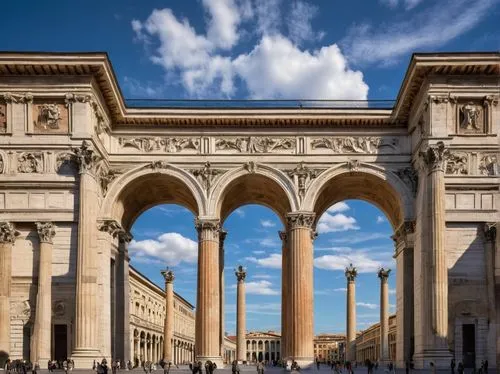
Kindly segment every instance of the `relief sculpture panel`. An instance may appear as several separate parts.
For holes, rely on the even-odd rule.
[[[154,152],[177,153],[186,150],[196,151],[197,154],[200,149],[200,142],[199,138],[181,137],[145,137],[131,138],[121,137],[118,139],[119,145],[123,148],[133,148],[143,152],[149,153]]]
[[[6,104],[4,103],[0,103],[0,134],[2,133],[6,133],[7,131],[7,115],[6,110],[7,112]]]
[[[385,153],[393,153],[398,150],[399,142],[398,138],[392,137],[393,138],[373,137],[324,137],[311,140],[311,150],[325,149],[335,153],[364,153],[368,154]]]
[[[53,101],[55,102],[34,102],[33,108],[34,133],[43,134],[67,134],[69,131],[69,113],[68,106],[63,102]]]
[[[260,137],[251,136],[249,137],[239,137],[217,138],[215,141],[215,148],[216,152],[225,152],[229,153],[233,152],[242,153],[270,153],[279,152],[294,153],[296,144],[296,138],[290,138]]]

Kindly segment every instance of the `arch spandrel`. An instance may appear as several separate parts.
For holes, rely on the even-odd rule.
[[[216,183],[210,196],[208,208],[209,215],[220,217],[223,222],[232,211],[245,204],[258,204],[266,206],[275,212],[284,223],[287,212],[298,210],[299,204],[299,200],[292,181],[281,171],[267,165],[258,164],[254,164],[250,167],[247,165],[229,171],[222,176]]]
[[[315,211],[317,221],[329,207],[337,202],[349,199],[360,199],[372,203],[386,214],[395,231],[403,222],[414,218],[414,200],[412,192],[406,184],[389,170],[382,167],[360,162],[354,170],[346,164],[335,166],[325,171],[312,181],[305,195],[301,209],[305,211]]]
[[[202,188],[192,174],[187,171],[169,164],[163,164],[159,167],[152,167],[150,163],[133,169],[125,173],[112,183],[104,201],[100,216],[107,219],[115,219],[128,231],[135,220],[141,213],[158,204],[179,204],[191,211],[196,216],[205,214],[206,208],[206,199]]]

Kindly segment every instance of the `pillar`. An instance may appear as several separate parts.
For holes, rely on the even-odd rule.
[[[11,326],[10,317],[11,275],[12,277],[12,248],[16,238],[19,234],[12,223],[3,221],[4,222],[0,222],[0,327],[0,352],[10,353],[10,330]],[[2,366],[5,362],[0,362]]]
[[[99,319],[97,313],[97,225],[96,220],[98,208],[97,203],[99,199],[99,184],[96,174],[96,165],[99,159],[91,148],[90,142],[84,141],[81,147],[74,150],[79,169],[80,178],[79,187],[78,247],[77,254],[75,315],[74,348],[72,355],[76,368],[91,368],[94,360],[101,355],[98,349],[98,323]]]
[[[495,246],[497,226],[496,223],[484,223],[484,233],[485,243],[484,247],[485,253],[485,270],[487,283],[488,299],[488,319],[489,321],[487,343],[487,354],[486,358],[490,364],[490,367],[498,367],[497,355],[498,339],[497,334],[498,332],[496,302],[495,265],[496,261],[496,244]]]
[[[281,298],[282,296],[281,305],[281,356],[283,360],[287,359],[287,335],[289,332],[288,326],[289,326],[287,317],[288,315],[288,308],[287,299],[288,295],[287,282],[289,276],[288,273],[288,262],[287,237],[287,233],[283,231],[279,231],[279,236],[282,242],[282,273]]]
[[[173,271],[167,268],[166,270],[161,272],[165,280],[165,311],[164,334],[163,338],[164,340],[164,345],[163,358],[165,362],[172,362],[175,360],[172,356],[172,344],[174,324],[174,301],[173,282],[175,278]]]
[[[297,362],[300,367],[304,368],[311,367],[314,362],[314,348],[313,343],[314,335],[313,312],[314,305],[313,288],[313,240],[314,234],[313,227],[315,214],[311,212],[295,212],[287,214],[287,229],[289,252],[287,282],[289,286],[287,291],[287,304],[289,309],[288,320],[289,331],[287,335],[288,345],[288,357]]]
[[[128,246],[133,236],[123,229],[118,232],[119,246],[117,265],[116,310],[116,328],[115,330],[117,335],[115,341],[117,358],[123,362],[122,368],[131,359],[130,354],[130,304],[129,300],[130,296],[129,266],[130,258],[128,252]]]
[[[347,318],[346,327],[346,361],[354,362],[356,358],[356,312],[355,289],[355,279],[357,275],[357,270],[351,263],[350,266],[345,269],[345,274],[347,281],[347,307],[346,314]]]
[[[246,362],[246,344],[245,340],[246,336],[246,327],[245,292],[245,285],[246,271],[241,265],[236,269],[235,273],[237,280],[237,324],[236,328],[237,334],[237,360],[240,364]]]
[[[198,233],[198,270],[195,332],[196,356],[197,360],[204,362],[210,360],[216,363],[219,368],[223,367],[222,358],[220,354],[220,287],[219,264],[219,240],[220,224],[218,219],[204,218],[198,218],[196,221],[196,226]]]
[[[53,238],[55,235],[55,225],[51,222],[36,222],[36,226],[39,238],[40,247],[39,254],[38,287],[36,299],[36,307],[33,334],[31,344],[31,361],[39,363],[41,366],[53,357],[51,356],[52,303],[51,291],[52,289],[52,264]]]
[[[378,272],[378,276],[380,279],[381,284],[380,285],[380,360],[384,363],[390,361],[389,350],[389,343],[388,339],[389,331],[389,297],[388,280],[391,270],[382,268]]]
[[[437,368],[448,368],[451,358],[451,354],[448,345],[448,270],[446,260],[446,254],[445,237],[446,233],[445,214],[445,189],[444,170],[447,151],[443,142],[439,142],[435,145],[429,146],[426,151],[421,153],[424,168],[427,173],[426,184],[426,198],[425,220],[427,228],[424,249],[428,251],[430,273],[430,282],[425,286],[430,288],[430,308],[429,312],[431,323],[427,347],[422,354],[421,366],[427,367],[432,360]]]
[[[225,305],[225,278],[224,268],[225,264],[224,257],[225,259],[224,250],[224,242],[227,235],[227,232],[223,230],[220,230],[219,237],[219,263],[220,285],[220,339],[220,353],[223,358],[224,354],[224,348],[225,326],[225,313],[224,309]]]

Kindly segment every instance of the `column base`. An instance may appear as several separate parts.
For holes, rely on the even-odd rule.
[[[417,369],[430,369],[430,364],[432,361],[437,369],[449,369],[451,360],[453,357],[451,353],[448,349],[427,349],[420,353],[416,353],[413,358],[415,367]]]
[[[74,360],[75,365],[75,369],[85,369],[89,370],[93,368],[94,360],[96,364],[101,362],[102,359],[100,351],[96,349],[75,349],[71,355],[71,359]],[[110,363],[108,360],[108,366]]]
[[[196,359],[196,361],[201,361],[204,366],[206,362],[210,360],[211,361],[217,365],[217,369],[221,369],[224,368],[224,363],[222,357],[218,356],[198,356]],[[203,365],[203,367],[203,372],[205,369]]]

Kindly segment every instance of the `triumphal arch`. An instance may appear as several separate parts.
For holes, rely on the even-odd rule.
[[[128,246],[131,224],[145,210],[159,203],[179,203],[195,213],[199,242],[195,353],[199,359],[221,360],[221,272],[223,261],[222,229],[225,218],[240,205],[254,202],[271,208],[279,215],[286,229],[281,234],[283,245],[283,355],[305,364],[313,361],[313,244],[317,220],[332,203],[353,198],[367,200],[383,210],[393,226],[397,267],[397,359],[399,366],[412,357],[419,368],[432,361],[447,368],[452,355],[460,362],[473,341],[475,360],[487,359],[495,367],[500,346],[497,336],[500,307],[500,267],[496,229],[500,203],[498,166],[500,118],[499,93],[500,57],[498,53],[414,54],[395,103],[388,108],[378,108],[371,103],[303,102],[294,105],[284,102],[189,106],[176,105],[126,105],[107,54],[1,53],[0,64],[0,349],[19,359],[28,348],[36,361],[48,360],[54,345],[54,325],[65,325],[70,354],[79,368],[89,367],[94,359],[111,356],[111,352],[126,359],[130,352],[127,323],[128,307]],[[121,285],[110,292],[111,283]]]

